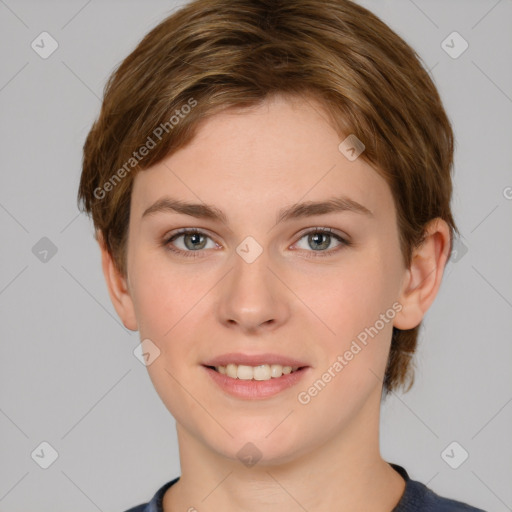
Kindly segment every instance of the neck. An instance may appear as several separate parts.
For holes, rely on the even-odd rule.
[[[165,512],[177,510],[205,511],[212,510],[258,512],[262,511],[277,512],[290,507],[315,512],[336,510],[346,512],[361,510],[372,510],[378,512],[390,512],[397,504],[405,489],[405,481],[380,455],[378,433],[380,408],[368,402],[357,418],[340,433],[302,453],[289,458],[256,463],[253,467],[246,467],[237,459],[233,460],[213,451],[179,424],[177,426],[182,476],[179,481],[166,492],[163,503]]]

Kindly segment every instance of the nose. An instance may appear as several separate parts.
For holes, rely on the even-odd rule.
[[[216,313],[219,321],[226,327],[232,329],[237,329],[246,334],[250,334],[273,331],[286,322],[290,314],[289,298],[287,293],[287,289],[276,275],[276,269],[272,268],[268,256],[268,252],[264,250],[254,261],[249,262],[235,253],[232,260],[234,267],[220,284],[217,290],[218,296]]]

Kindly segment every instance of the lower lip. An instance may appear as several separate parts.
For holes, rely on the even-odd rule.
[[[280,377],[262,381],[235,379],[220,373],[208,367],[203,366],[214,382],[224,391],[229,394],[238,398],[249,399],[258,399],[271,397],[295,385],[303,378],[309,368],[304,367],[294,372],[288,374],[284,374]]]

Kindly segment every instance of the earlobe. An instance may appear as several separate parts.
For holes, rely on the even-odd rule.
[[[437,217],[426,226],[424,242],[417,248],[413,252],[410,268],[406,270],[399,299],[402,309],[395,318],[394,326],[403,330],[411,329],[419,325],[428,309],[434,301],[440,287],[450,248],[450,231],[446,222]]]
[[[110,298],[117,313],[126,328],[133,331],[138,330],[133,302],[127,284],[127,278],[121,275],[115,265],[111,255],[104,244],[102,234],[98,232],[97,237],[101,252],[102,267]]]

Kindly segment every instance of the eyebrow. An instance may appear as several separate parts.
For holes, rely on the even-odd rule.
[[[357,202],[347,197],[337,197],[322,201],[316,202],[312,201],[297,203],[282,209],[278,213],[276,219],[276,224],[294,219],[302,218],[326,214],[334,212],[351,212],[373,217],[373,213],[369,209]],[[222,222],[228,224],[226,215],[218,208],[212,205],[196,203],[189,203],[166,196],[159,199],[144,211],[142,218],[158,213],[163,213],[172,212],[187,215],[198,218]]]

